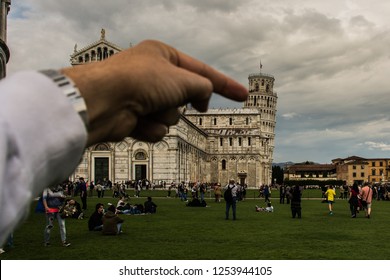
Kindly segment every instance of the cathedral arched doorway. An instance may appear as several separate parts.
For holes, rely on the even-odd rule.
[[[147,179],[147,165],[145,164],[135,164],[135,180],[137,181]]]
[[[133,177],[136,181],[141,180],[149,179],[148,176],[148,156],[146,151],[141,149],[134,152],[134,160],[133,158],[134,169],[133,167],[134,172]]]
[[[91,175],[92,179],[95,183],[100,182],[98,181],[103,182],[104,179],[108,179],[111,180],[111,171],[110,173],[111,168],[112,160],[111,152],[109,147],[106,143],[102,143],[97,145],[94,149],[91,154],[92,166]]]
[[[103,182],[105,178],[108,179],[109,177],[109,158],[107,157],[95,157],[94,160],[94,178],[96,183],[99,182]]]
[[[242,187],[243,186],[246,184],[247,172],[245,171],[240,171],[238,173],[239,183]]]

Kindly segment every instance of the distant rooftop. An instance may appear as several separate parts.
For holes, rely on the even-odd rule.
[[[292,173],[306,171],[329,171],[334,170],[336,169],[335,165],[331,164],[296,164],[289,166],[287,169],[289,173]]]

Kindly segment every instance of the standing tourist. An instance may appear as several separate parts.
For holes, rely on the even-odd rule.
[[[355,219],[358,211],[359,203],[359,197],[358,199],[359,193],[359,189],[357,184],[355,183],[354,183],[350,190],[349,199],[348,201],[350,205],[351,217]]]
[[[135,197],[139,197],[140,195],[140,194],[142,187],[142,181],[140,180],[139,179],[135,187],[136,188],[135,191]]]
[[[201,183],[200,186],[200,200],[203,201],[206,193],[207,191],[207,187],[206,183]]]
[[[112,196],[113,198],[117,198],[118,197],[120,192],[119,193],[120,188],[119,183],[114,183],[112,189]]]
[[[270,191],[270,187],[267,185],[265,185],[263,193],[264,195],[265,201],[266,203],[271,201],[270,200],[269,198],[271,193]]]
[[[365,210],[366,218],[370,218],[371,213],[371,209],[373,194],[373,192],[370,185],[367,183],[365,183],[360,192],[360,193],[362,204],[363,209]]]
[[[281,185],[279,189],[280,200],[280,204],[284,204],[285,202],[286,193],[286,189],[284,185]]]
[[[58,186],[48,188],[44,190],[42,196],[42,200],[45,210],[46,220],[46,224],[44,232],[44,245],[49,247],[50,243],[50,236],[51,230],[54,225],[54,219],[57,219],[59,227],[62,244],[62,246],[67,247],[71,245],[66,239],[66,232],[65,219],[63,219],[59,213],[59,211],[64,202],[65,196],[60,185],[56,185]]]
[[[227,221],[229,218],[229,214],[230,208],[232,208],[233,220],[236,220],[236,215],[237,195],[237,187],[234,180],[230,180],[229,182],[224,189],[225,190],[224,194],[224,198],[226,203],[225,218]]]
[[[291,188],[290,186],[286,186],[285,191],[286,200],[286,204],[290,204],[291,198],[292,197]]]
[[[83,212],[87,209],[87,189],[86,182],[85,182],[83,177],[80,177],[79,187],[80,189],[80,198],[82,202],[82,206]]]
[[[92,180],[89,185],[89,196],[92,197],[93,196],[93,192],[95,185],[94,187],[94,183]]]
[[[111,190],[112,186],[112,182],[109,179],[105,178],[104,178],[103,182],[102,195],[102,199],[104,196],[105,190]]]
[[[246,199],[247,189],[247,184],[245,183],[242,187],[242,200],[245,200]]]
[[[217,183],[214,190],[215,200],[215,202],[219,202],[217,203],[221,202],[222,188],[220,183]]]
[[[301,200],[302,192],[299,186],[294,186],[290,189],[291,197],[291,208],[292,218],[296,218],[297,216],[300,220],[301,216]]]
[[[336,196],[336,193],[333,187],[334,186],[329,186],[327,190],[325,191],[324,195],[327,201],[329,211],[329,215],[333,215],[333,206],[334,200]]]
[[[100,181],[100,179],[97,183],[96,188],[98,198],[101,198],[102,197],[102,193],[103,187]]]

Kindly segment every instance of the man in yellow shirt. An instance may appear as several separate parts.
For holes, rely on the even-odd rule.
[[[336,193],[334,189],[333,190],[333,186],[329,186],[327,190],[324,194],[327,200],[329,209],[329,215],[333,215],[333,207],[334,199],[336,195]]]

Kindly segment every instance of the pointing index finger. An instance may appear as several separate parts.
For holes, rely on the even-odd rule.
[[[192,72],[200,75],[208,79],[212,82],[213,86],[213,91],[227,98],[237,101],[245,101],[248,96],[248,90],[242,85],[231,78],[225,75],[208,65],[185,54],[175,49],[176,57],[176,62],[177,66],[183,68]]]

